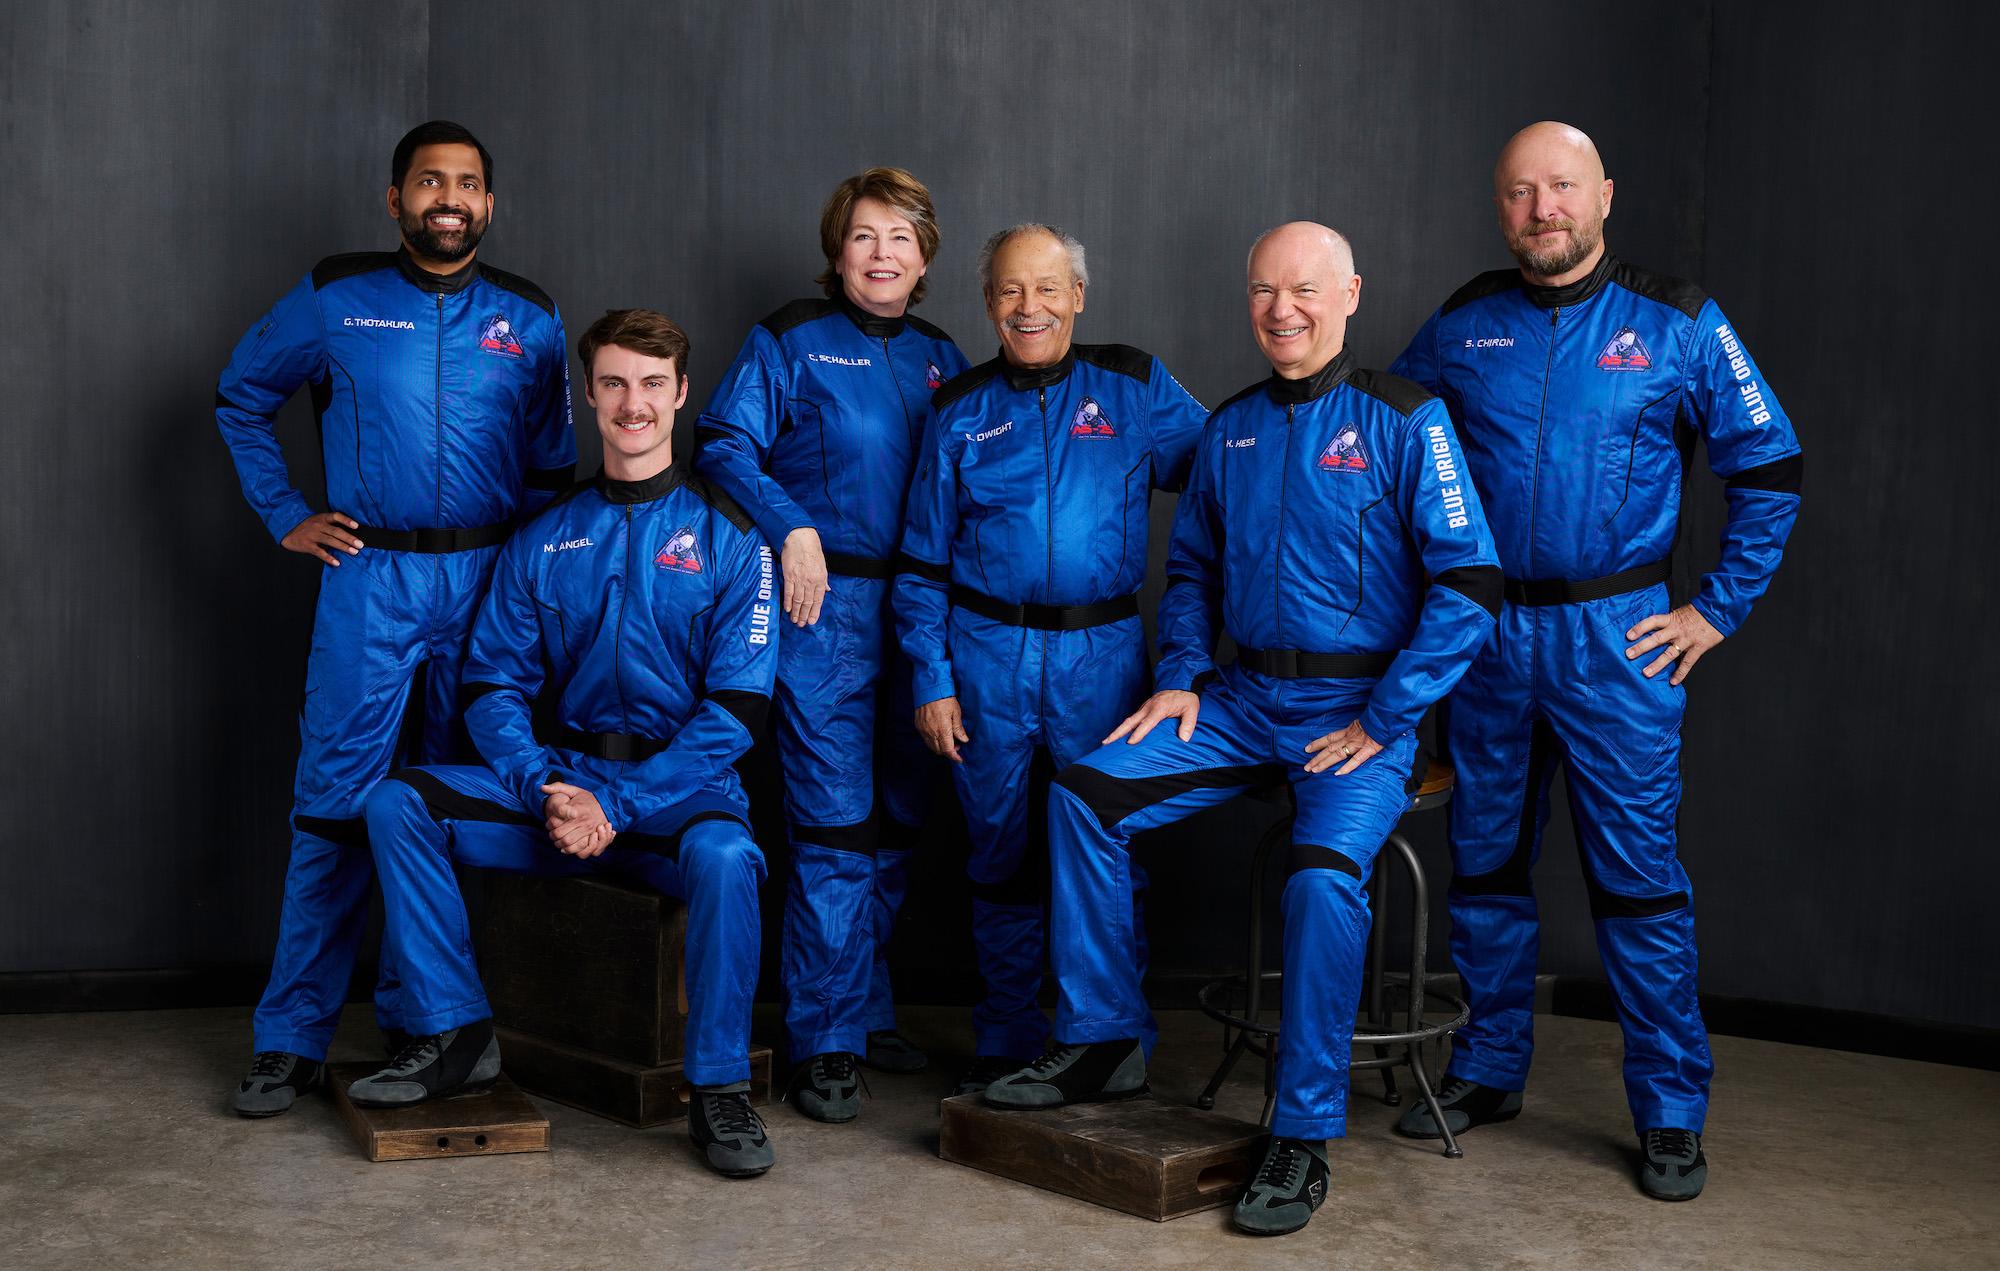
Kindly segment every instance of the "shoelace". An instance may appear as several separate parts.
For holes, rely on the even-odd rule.
[[[1464,1092],[1476,1087],[1478,1083],[1462,1078],[1454,1077],[1449,1079],[1439,1091],[1437,1097],[1441,1105],[1450,1103]]]
[[[394,1058],[385,1071],[401,1076],[413,1074],[435,1061],[441,1055],[443,1036],[439,1034],[412,1038]]]
[[[1692,1160],[1695,1154],[1694,1132],[1680,1128],[1662,1128],[1646,1131],[1646,1152],[1649,1157]]]
[[[1288,1191],[1294,1187],[1303,1171],[1305,1154],[1301,1149],[1292,1143],[1280,1141],[1275,1143],[1267,1156],[1257,1181],[1259,1186],[1267,1186],[1280,1191]]]
[[[762,1124],[746,1096],[741,1093],[707,1093],[702,1096],[706,1103],[707,1121],[718,1138],[740,1136],[754,1139],[762,1134]]]
[[[865,1076],[859,1074],[855,1055],[845,1052],[829,1052],[813,1057],[811,1062],[795,1070],[785,1090],[780,1096],[780,1102],[790,1101],[793,1095],[804,1085],[836,1086],[851,1081],[857,1081],[862,1092],[872,1098],[872,1091],[868,1086]]]
[[[251,1079],[264,1078],[274,1078],[283,1074],[291,1057],[287,1052],[258,1052],[254,1057],[250,1075]]]
[[[1079,1047],[1069,1046],[1051,1046],[1029,1066],[1029,1070],[1040,1076],[1052,1073],[1078,1051]]]

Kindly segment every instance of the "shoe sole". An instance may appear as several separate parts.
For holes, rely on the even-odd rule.
[[[1281,1228],[1261,1228],[1248,1225],[1232,1216],[1232,1224],[1236,1230],[1244,1234],[1256,1237],[1268,1237],[1288,1235],[1304,1229],[1310,1223],[1312,1215],[1309,1211],[1306,1219],[1293,1226]]]
[[[437,1094],[429,1094],[420,1099],[404,1101],[391,1101],[375,1100],[349,1092],[348,1101],[355,1106],[372,1109],[394,1109],[414,1107],[425,1103],[445,1101],[474,1097],[489,1093],[497,1083],[497,1077],[491,1080],[457,1087],[450,1091]]]
[[[1002,1103],[990,1098],[990,1087],[979,1092],[989,1106],[1009,1111],[1034,1111],[1049,1108],[1094,1103],[1116,1102],[1139,1097],[1150,1093],[1150,1083],[1144,1083],[1131,1091],[1107,1092],[1061,1100],[1053,1103],[1019,1104]]]
[[[1482,1125],[1495,1124],[1513,1120],[1522,1114],[1522,1107],[1479,1118],[1468,1114],[1468,1124],[1463,1128],[1452,1131],[1455,1136]],[[1442,1139],[1443,1135],[1434,1129],[1428,1132],[1405,1129],[1400,1118],[1393,1127],[1395,1134],[1415,1140],[1433,1141]],[[1428,1111],[1428,1104],[1418,1103],[1418,1107]],[[1446,1114],[1456,1109],[1444,1108]]]

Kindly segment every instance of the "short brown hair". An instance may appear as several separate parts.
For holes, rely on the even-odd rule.
[[[576,352],[588,378],[594,373],[594,355],[602,346],[615,345],[648,356],[672,360],[680,378],[686,379],[690,344],[685,332],[663,313],[649,309],[635,308],[608,311],[591,325],[578,340]]]
[[[872,167],[839,183],[825,204],[820,221],[820,235],[828,266],[815,280],[830,298],[839,292],[838,264],[855,204],[862,198],[873,198],[890,206],[911,222],[926,266],[934,260],[940,241],[931,195],[926,186],[911,173],[896,167]],[[920,303],[927,290],[927,279],[919,278],[911,294],[910,304]]]

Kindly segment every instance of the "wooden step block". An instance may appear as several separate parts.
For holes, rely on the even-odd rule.
[[[346,1097],[350,1083],[380,1071],[380,1063],[342,1063],[328,1067],[331,1092],[342,1119],[371,1162],[428,1159],[550,1151],[549,1123],[504,1072],[490,1090],[479,1094],[432,1101],[404,1109],[359,1108]]]
[[[505,1071],[533,1093],[632,1126],[642,1128],[686,1118],[693,1088],[684,1080],[681,1057],[660,1065],[641,1065],[508,1028],[497,1028]],[[753,1047],[750,1051],[752,1104],[766,1104],[770,1095],[772,1058],[769,1047]]]
[[[1238,1198],[1258,1160],[1267,1131],[1255,1124],[1144,1095],[1131,1099],[1028,1111],[1001,1110],[974,1094],[945,1099],[941,1105],[940,1154],[941,1158],[1159,1222],[1232,1203]]]
[[[649,888],[617,879],[544,877],[499,871],[479,871],[484,913],[475,926],[481,973],[497,1025],[649,1068],[679,1059],[683,1052],[687,1006],[683,970],[686,917],[684,904]]]

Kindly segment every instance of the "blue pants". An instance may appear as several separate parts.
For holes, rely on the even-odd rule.
[[[726,784],[620,832],[603,854],[585,861],[562,854],[548,839],[539,807],[531,812],[483,766],[404,769],[377,785],[366,801],[370,841],[382,877],[388,947],[402,969],[406,1025],[414,1035],[441,1032],[492,1016],[474,962],[468,919],[453,869],[454,863],[546,875],[612,874],[637,881],[687,902],[685,962],[688,1005],[684,1075],[698,1086],[748,1080],[751,1004],[758,973],[760,928],[756,894],[765,874],[764,860],[748,829],[746,805],[731,773]],[[592,761],[575,762],[576,782],[590,789]]]
[[[1414,733],[1388,739],[1381,753],[1346,776],[1304,772],[1307,742],[1352,723],[1366,703],[1372,680],[1278,680],[1233,668],[1203,694],[1194,736],[1184,743],[1169,720],[1139,743],[1113,742],[1058,776],[1050,801],[1050,846],[1053,882],[1051,955],[1058,983],[1057,1039],[1077,1043],[1142,1037],[1153,1025],[1133,962],[1135,933],[1127,921],[1131,835],[1170,823],[1253,787],[1290,781],[1296,808],[1287,882],[1282,897],[1285,969],[1273,1133],[1310,1140],[1344,1136],[1349,1061],[1370,917],[1364,885],[1377,852],[1409,805],[1408,783],[1416,751]]]
[[[954,782],[966,815],[972,851],[968,866],[973,892],[973,938],[986,995],[973,1014],[976,1053],[1001,1056],[1036,1056],[1048,1040],[1050,1027],[1037,1001],[1044,974],[1046,916],[1039,861],[1030,859],[1030,774],[1036,748],[1044,748],[1057,770],[1086,756],[1143,699],[1149,676],[1143,628],[1138,617],[1076,631],[1046,631],[1010,626],[955,608],[950,617],[948,647],[969,742],[959,746],[963,762],[953,766]],[[1145,875],[1133,869],[1116,903],[1135,935],[1129,968],[1135,977],[1143,973],[1145,949],[1139,903]],[[1149,1025],[1143,1037],[1149,1050],[1156,1033]]]
[[[254,1046],[323,1060],[346,997],[376,877],[363,818],[364,801],[373,785],[402,762],[441,762],[456,757],[457,694],[466,641],[498,547],[444,554],[367,550],[322,573],[300,717],[301,748],[295,785],[292,845],[271,976],[253,1019]],[[405,1027],[393,958],[384,953],[375,998],[378,1024],[386,1028]],[[425,689],[415,714],[409,696],[421,670]],[[406,734],[406,719],[421,725]]]
[[[914,730],[908,667],[894,650],[887,581],[833,575],[818,623],[808,628],[787,625],[780,642],[777,688],[778,741],[794,867],[785,907],[781,963],[790,1054],[795,1061],[829,1051],[865,1052],[866,1033],[896,1026],[886,947],[907,888],[909,855],[925,815],[936,763]]]
[[[1473,1013],[1454,1041],[1450,1074],[1504,1090],[1524,1090],[1530,1066],[1539,923],[1530,879],[1549,811],[1550,781],[1562,765],[1601,958],[1616,998],[1625,1042],[1624,1079],[1635,1126],[1703,1129],[1713,1064],[1696,997],[1696,954],[1690,884],[1676,857],[1674,827],[1681,795],[1680,730],[1686,694],[1663,672],[1649,681],[1640,672],[1653,656],[1627,661],[1625,631],[1642,617],[1668,610],[1666,588],[1659,586],[1582,604],[1504,607],[1498,628],[1450,699],[1447,735],[1458,778],[1450,818],[1455,877],[1449,896],[1453,952]]]

